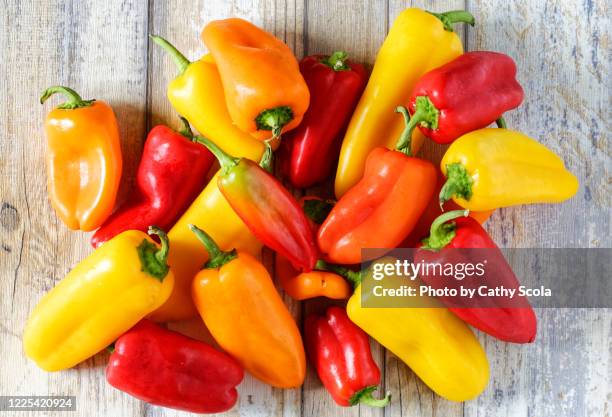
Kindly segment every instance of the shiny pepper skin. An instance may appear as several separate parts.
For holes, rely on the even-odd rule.
[[[195,413],[216,413],[226,411],[233,407],[238,397],[236,386],[242,381],[244,373],[242,368],[231,356],[214,348],[207,344],[162,328],[148,320],[143,320],[118,339],[115,343],[106,371],[106,379],[110,385],[148,403]]]

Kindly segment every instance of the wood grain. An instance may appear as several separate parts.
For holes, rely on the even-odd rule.
[[[355,59],[371,65],[390,25],[399,12],[410,5],[436,11],[466,8],[478,19],[476,27],[458,29],[467,50],[490,49],[507,53],[515,59],[526,94],[524,106],[506,115],[510,127],[535,137],[561,154],[582,183],[578,196],[563,205],[530,206],[498,210],[486,225],[495,240],[504,247],[611,247],[610,154],[611,61],[609,3],[604,0],[533,1],[469,0],[419,1],[389,0],[338,1],[312,0],[174,0],[42,1],[6,1],[0,11],[5,30],[0,33],[2,67],[0,71],[0,247],[2,300],[0,306],[0,395],[77,395],[77,413],[53,413],[68,416],[180,416],[188,414],[144,404],[107,386],[102,372],[109,355],[102,353],[71,370],[52,374],[44,373],[23,356],[21,342],[22,327],[33,306],[68,270],[91,251],[86,234],[68,231],[56,218],[47,200],[44,159],[46,146],[41,126],[50,105],[40,106],[36,103],[41,90],[53,84],[68,84],[87,97],[103,99],[113,106],[120,124],[125,165],[121,196],[130,189],[146,130],[161,122],[177,127],[177,116],[166,99],[166,85],[177,74],[173,62],[146,38],[151,32],[168,38],[191,59],[197,59],[206,51],[198,36],[204,24],[214,19],[237,16],[249,19],[284,40],[298,56],[344,49]],[[450,403],[434,395],[404,364],[373,341],[372,350],[384,373],[384,388],[393,391],[393,404],[384,411],[362,407],[340,408],[335,405],[310,368],[304,387],[292,390],[273,389],[248,376],[240,387],[240,403],[225,416],[408,416],[412,417],[455,416],[609,416],[612,405],[611,370],[612,314],[607,309],[540,309],[538,341],[528,347],[504,344],[479,334],[491,363],[491,383],[478,399],[464,404]],[[305,314],[322,310],[328,303],[322,299],[300,304],[284,298],[300,324]],[[209,337],[198,320],[170,327],[208,341]],[[422,154],[437,162],[445,148],[427,143]],[[304,191],[294,190],[296,195],[329,193],[329,184]],[[266,250],[262,258],[273,273],[273,255]],[[32,412],[18,412],[15,416],[39,416]]]

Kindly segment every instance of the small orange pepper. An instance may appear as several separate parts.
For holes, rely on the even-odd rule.
[[[234,357],[249,372],[258,379],[275,387],[284,388],[291,388],[303,385],[306,369],[305,354],[302,339],[296,323],[281,298],[267,270],[258,260],[248,253],[234,250],[226,252],[221,251],[213,239],[203,231],[192,225],[191,229],[204,245],[209,253],[209,260],[193,280],[192,293],[193,301],[205,324],[220,347]]]
[[[298,62],[291,50],[286,44],[269,33],[247,21],[237,18],[212,21],[204,29],[201,36],[217,65],[223,85],[227,107],[231,117],[236,125],[242,130],[249,133],[259,139],[267,139],[271,136],[278,137],[280,133],[295,128],[301,121],[309,105],[310,97],[309,90],[299,70]]]
[[[352,286],[341,276],[332,272],[316,270],[299,273],[299,271],[295,270],[287,259],[277,254],[275,258],[275,271],[281,286],[286,293],[294,299],[299,301],[319,297],[324,297],[332,299],[346,299],[352,295]]]
[[[111,107],[103,101],[84,100],[72,89],[62,86],[54,86],[45,90],[40,100],[41,104],[55,93],[63,93],[69,99],[48,113],[45,123],[45,129],[48,142],[47,162],[48,180],[48,191],[52,205],[58,216],[70,229],[88,231],[96,230],[109,216],[113,210],[122,172],[122,158],[117,120]]]

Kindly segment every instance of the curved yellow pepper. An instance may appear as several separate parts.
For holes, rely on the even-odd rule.
[[[497,128],[486,128],[471,132],[454,141],[445,153],[440,165],[441,169],[447,180],[440,193],[441,204],[451,198],[460,206],[470,210],[481,211],[522,204],[539,203],[552,203],[561,202],[570,198],[577,192],[579,185],[577,178],[565,168],[562,159],[553,152],[535,140],[519,132]]]
[[[44,370],[55,371],[72,367],[101,351],[138,322],[165,302],[172,290],[174,283],[173,274],[166,263],[168,244],[164,233],[158,230],[152,231],[161,236],[163,244],[161,248],[143,232],[131,230],[121,233],[101,246],[71,270],[65,278],[43,297],[30,316],[23,335],[25,354]]]
[[[198,132],[210,139],[228,154],[238,157],[244,157],[258,161],[264,151],[265,143],[256,139],[248,133],[242,131],[233,123],[225,103],[225,96],[220,76],[216,65],[209,53],[197,61],[190,62],[172,45],[163,38],[156,36],[151,36],[152,39],[169,53],[178,66],[179,75],[170,82],[167,89],[167,95],[170,102],[176,111],[188,120]]]
[[[193,279],[208,259],[208,254],[194,233],[190,230],[189,225],[193,224],[206,231],[223,250],[235,249],[246,252],[257,257],[263,247],[233,210],[217,186],[217,173],[188,209],[167,234],[172,243],[169,253],[168,261],[174,273],[176,282],[174,290],[167,302],[150,316],[155,321],[174,321],[196,317],[198,313],[191,297],[191,287]]]
[[[357,285],[355,292],[348,302],[346,309],[350,319],[372,337],[410,367],[420,379],[439,395],[451,401],[464,401],[474,398],[482,392],[488,383],[489,375],[489,367],[485,352],[468,326],[447,309],[441,306],[432,308],[402,307],[362,307],[362,285]],[[439,305],[436,300],[428,297],[422,297],[419,301],[426,305]],[[394,278],[386,276],[385,280]],[[394,277],[401,280],[406,278]]]
[[[407,105],[414,85],[423,74],[452,60],[463,53],[462,42],[449,25],[454,22],[463,21],[473,24],[473,17],[467,12],[459,11],[436,15],[417,8],[410,8],[403,11],[396,19],[378,53],[370,79],[348,126],[342,145],[335,182],[335,194],[338,199],[362,177],[366,158],[372,149],[381,146],[393,149],[404,127],[403,120],[393,112],[398,105]],[[412,151],[415,155],[422,143],[424,138],[419,129],[415,129],[412,138]]]

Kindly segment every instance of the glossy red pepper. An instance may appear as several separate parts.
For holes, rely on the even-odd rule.
[[[368,337],[366,333],[349,320],[345,309],[333,305],[327,309],[325,316],[314,314],[307,317],[305,321],[305,341],[308,354],[323,384],[330,393],[335,402],[341,406],[351,406],[359,403],[377,407],[384,407],[391,401],[389,392],[383,399],[376,399],[371,395],[377,388],[381,381],[380,371],[372,356]]]
[[[373,150],[367,157],[363,178],[345,194],[336,204],[318,231],[318,244],[326,259],[334,263],[347,264],[354,264],[362,262],[362,248],[395,248],[404,240],[413,229],[432,197],[436,184],[437,175],[435,166],[427,161],[410,156],[410,137],[406,128],[400,138],[395,151],[380,147]],[[408,114],[405,108],[401,107],[397,109],[402,113],[408,126]]]
[[[459,280],[447,280],[434,274],[421,273],[420,278],[428,285],[438,288],[451,285],[477,288],[484,285],[489,288],[500,287],[518,289],[520,284],[498,247],[476,220],[467,216],[468,212],[463,210],[456,210],[441,215],[432,223],[430,235],[415,254],[414,263],[466,264],[473,263],[474,257],[484,257],[486,261],[486,270],[491,271],[481,277]],[[447,305],[452,312],[467,323],[492,336],[504,341],[518,343],[529,343],[535,340],[537,325],[536,316],[526,297],[516,295],[511,303],[507,301],[498,301],[496,297],[484,296],[471,299],[464,297],[439,297],[441,301]],[[471,256],[469,251],[459,251],[458,249],[489,249]]]
[[[348,61],[346,52],[337,51],[329,56],[315,55],[303,58],[300,63],[300,70],[310,91],[310,106],[299,126],[284,136],[279,152],[283,172],[294,187],[306,188],[327,179],[338,157],[340,149],[340,135],[348,123],[359,98],[367,82],[367,72],[361,64]]]
[[[499,119],[503,113],[519,106],[523,99],[523,90],[516,78],[516,66],[512,58],[504,54],[485,51],[467,52],[450,62],[423,75],[413,89],[409,103],[409,108],[411,115],[411,129],[418,126],[424,135],[439,143],[449,143],[466,133],[485,127]]]
[[[313,270],[318,257],[313,230],[301,207],[295,199],[282,185],[279,181],[254,162],[245,158],[237,158],[230,156],[209,140],[205,138],[201,138],[202,143],[216,156],[219,161],[221,168],[218,178],[218,187],[232,208],[247,226],[256,238],[279,254],[287,258],[295,268],[307,271]]]
[[[102,225],[91,238],[91,243],[95,248],[125,230],[137,230],[146,231],[151,224],[167,230],[175,223],[178,218],[198,195],[206,184],[206,175],[215,160],[213,155],[193,137],[187,122],[183,119],[185,127],[180,133],[162,125],[155,126],[148,134],[144,147],[136,178],[136,188],[125,203],[112,215]]]
[[[242,381],[244,372],[240,365],[233,358],[205,343],[162,328],[144,319],[117,340],[106,371],[107,381],[114,387],[144,401],[157,405],[197,413],[213,413],[226,411],[233,407],[237,400],[236,386]]]

